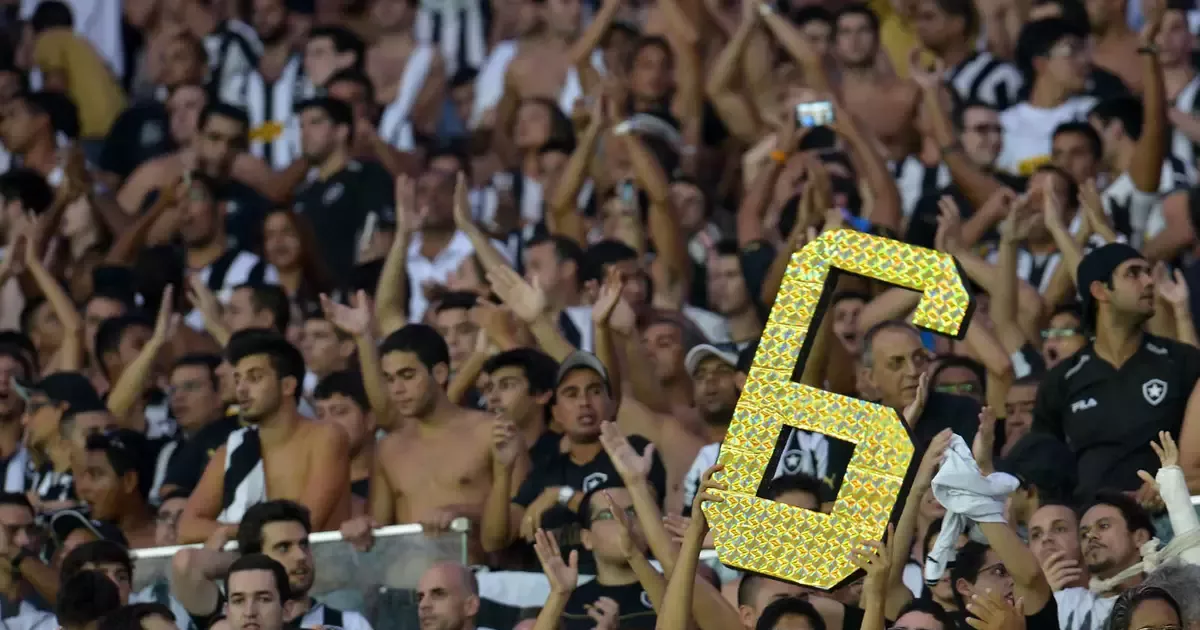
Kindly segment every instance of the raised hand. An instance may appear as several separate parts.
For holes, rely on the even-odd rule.
[[[913,401],[904,409],[903,416],[906,423],[911,427],[915,426],[923,411],[928,398],[929,390],[929,375],[927,372],[920,374],[918,382],[918,388]]]
[[[915,47],[910,50],[909,55],[910,76],[917,85],[924,90],[935,90],[941,87],[945,73],[945,65],[940,59],[936,60],[932,68],[925,67],[921,62],[922,52],[920,48]]]
[[[886,597],[888,574],[891,567],[891,555],[887,545],[894,533],[894,525],[889,524],[885,541],[862,540],[856,548],[851,551],[851,561],[866,572],[863,591],[881,597]]]
[[[981,472],[985,475],[993,473],[993,452],[995,441],[995,430],[997,419],[995,414],[991,407],[983,407],[978,416],[978,428],[973,441],[972,452]]]
[[[961,215],[958,205],[950,195],[944,195],[938,200],[939,215],[937,219],[938,226],[935,238],[935,246],[938,250],[949,253],[953,253],[959,251],[962,245],[961,232]]]
[[[364,290],[359,290],[351,299],[351,306],[334,303],[326,294],[321,294],[320,299],[325,318],[346,333],[356,337],[363,337],[370,333],[372,321],[372,311],[369,299]]]
[[[1179,453],[1177,445],[1171,434],[1166,431],[1159,432],[1159,443],[1151,442],[1151,447],[1158,456],[1162,467],[1177,466],[1179,459]]]
[[[188,286],[187,296],[192,305],[201,312],[205,319],[215,323],[220,322],[222,308],[216,296],[199,275],[189,274],[187,278]]]
[[[521,451],[524,447],[523,441],[517,430],[515,423],[497,412],[492,418],[492,434],[491,451],[494,459],[506,467],[511,467],[519,457]]]
[[[544,573],[549,581],[552,592],[564,596],[574,591],[578,580],[578,552],[573,549],[570,553],[568,559],[564,562],[557,540],[540,528],[536,530],[534,548]]]
[[[164,342],[173,337],[180,321],[180,316],[174,312],[174,286],[168,284],[162,294],[152,339],[160,343]]]
[[[596,622],[595,630],[618,630],[620,615],[619,604],[614,600],[608,597],[601,597],[593,604],[585,604],[585,608],[586,614]]]
[[[537,320],[546,310],[548,305],[546,296],[535,275],[533,286],[526,282],[513,269],[506,267],[500,267],[487,272],[487,278],[493,290],[510,310],[523,322],[530,324]]]
[[[627,439],[614,422],[604,422],[601,426],[600,442],[618,472],[624,481],[626,486],[632,486],[647,479],[653,463],[654,447],[652,443],[648,444],[641,454],[637,453]]]
[[[949,445],[954,434],[951,429],[947,428],[938,433],[931,441],[922,458],[913,487],[928,488],[939,466],[943,460],[945,452]]]
[[[420,221],[417,215],[417,207],[415,185],[411,177],[402,173],[395,179],[394,196],[397,234],[409,235],[421,228]],[[393,245],[400,243],[404,239],[393,239]]]
[[[1134,497],[1138,502],[1149,509],[1157,509],[1162,507],[1160,488],[1155,476],[1144,470],[1139,470],[1137,474],[1143,481],[1142,487],[1135,492]],[[1162,431],[1159,434],[1159,442],[1152,441],[1150,445],[1159,458],[1162,467],[1177,466],[1179,457],[1178,448],[1170,432]]]
[[[618,538],[619,546],[626,559],[630,559],[642,553],[633,534],[633,530],[628,520],[625,510],[616,503],[608,491],[603,491],[604,502],[612,513],[614,521],[616,522],[620,529]]]
[[[1157,293],[1164,300],[1175,307],[1188,306],[1190,295],[1189,288],[1183,273],[1180,269],[1169,271],[1164,263],[1160,262],[1156,266],[1155,272]]]
[[[600,325],[606,325],[618,302],[620,301],[624,278],[620,270],[615,266],[610,265],[592,308],[592,318],[594,323]]]
[[[724,502],[724,496],[720,493],[727,489],[725,484],[713,478],[715,474],[724,470],[724,464],[714,464],[701,475],[700,484],[693,505],[692,518],[688,528],[700,528],[702,535],[707,533],[709,526],[707,517],[703,511],[703,504],[707,502],[718,503]]]

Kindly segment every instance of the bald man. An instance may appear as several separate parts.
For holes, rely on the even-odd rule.
[[[418,586],[418,613],[421,630],[475,630],[475,619],[480,607],[479,588],[474,573],[466,566],[450,562],[443,562],[432,565],[421,577]]]

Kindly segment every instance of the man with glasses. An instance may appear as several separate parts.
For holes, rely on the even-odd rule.
[[[922,344],[920,333],[910,324],[895,319],[875,325],[863,334],[860,380],[879,396],[878,402],[901,413],[922,393],[918,387],[920,376],[930,368],[933,356]],[[936,434],[947,427],[970,443],[973,439],[978,426],[979,403],[968,397],[934,391],[929,391],[920,406],[920,413],[909,421],[911,435],[918,448],[913,460],[918,462],[926,447]]]
[[[189,493],[198,484],[211,455],[224,444],[230,434],[240,426],[238,416],[226,414],[219,387],[218,369],[222,359],[216,355],[194,354],[181,357],[172,368],[169,377],[169,398],[172,411],[182,434],[182,438],[165,446],[160,453],[156,470],[155,487],[159,486],[158,481],[159,471],[164,471],[164,477],[156,495],[160,497],[179,491]]]

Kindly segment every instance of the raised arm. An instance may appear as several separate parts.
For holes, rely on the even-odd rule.
[[[619,305],[624,309],[627,318],[632,319],[632,312],[620,297],[625,280],[617,267],[613,266],[609,269],[592,310],[594,333],[595,354],[608,371],[613,400],[620,401],[622,397],[622,385],[623,381],[620,362],[616,351],[619,334],[614,331],[610,321]]]
[[[1145,22],[1139,37],[1138,53],[1142,61],[1142,71],[1144,79],[1142,99],[1143,109],[1143,127],[1135,145],[1132,162],[1129,168],[1129,174],[1138,192],[1148,193],[1156,199],[1159,188],[1163,162],[1169,141],[1168,137],[1165,90],[1162,69],[1158,59],[1155,40],[1160,29],[1166,4],[1164,0],[1147,0],[1142,4]],[[1140,204],[1136,202],[1132,205],[1138,209],[1137,216],[1130,217],[1134,235],[1133,245],[1140,248],[1152,203]]]
[[[1174,316],[1176,330],[1174,335],[1177,340],[1195,347],[1200,347],[1200,343],[1190,310],[1190,292],[1182,271],[1178,269],[1169,272],[1163,263],[1159,263],[1162,267],[1156,286],[1160,298],[1169,304]]]
[[[222,320],[222,308],[217,298],[201,278],[197,275],[191,273],[188,277],[188,297],[190,302],[202,315],[205,329],[222,348],[227,345],[232,333],[226,328]]]
[[[670,282],[687,282],[690,265],[684,234],[670,200],[670,184],[666,173],[638,136],[632,133],[622,133],[620,125],[615,132],[627,149],[636,179],[649,198],[648,219],[648,231],[656,249],[655,264],[664,264],[668,266]]]
[[[718,55],[709,71],[705,86],[705,92],[722,121],[738,139],[748,144],[758,141],[762,134],[762,126],[752,101],[738,84],[737,76],[742,72],[742,60],[752,36],[756,31],[758,16],[756,4],[752,2],[742,2],[742,20],[725,46]]]
[[[154,330],[152,335],[134,360],[124,369],[109,393],[107,400],[107,407],[119,425],[129,428],[137,428],[139,423],[129,416],[137,409],[145,391],[158,355],[174,336],[179,324],[179,316],[173,312],[174,299],[174,288],[169,284],[163,292]]]
[[[702,508],[704,502],[723,503],[723,496],[713,492],[725,490],[725,486],[712,478],[715,473],[723,471],[725,466],[718,464],[711,467],[703,474],[701,484],[693,504],[692,517],[684,536],[675,567],[671,572],[662,608],[657,620],[656,630],[687,630],[693,609],[693,596],[696,571],[703,542],[709,528],[708,522]]]
[[[487,272],[487,278],[493,290],[518,318],[527,324],[538,343],[546,353],[559,361],[563,361],[576,349],[560,332],[556,322],[551,318],[545,293],[539,286],[527,283],[511,267],[504,266]]]
[[[593,107],[587,127],[580,136],[578,144],[566,163],[556,182],[548,192],[546,202],[548,227],[552,233],[563,235],[582,245],[587,243],[587,227],[579,213],[577,201],[579,193],[587,178],[589,165],[596,151],[597,140],[607,127],[608,122],[605,116],[605,96],[600,96]]]
[[[82,340],[83,322],[74,304],[62,287],[42,263],[38,248],[31,241],[27,241],[24,248],[25,266],[61,323],[63,328],[63,339],[60,347],[58,369],[62,371],[77,371],[83,368],[86,344]],[[36,233],[41,223],[41,218],[33,220],[32,233]]]
[[[578,551],[571,550],[565,562],[555,536],[539,528],[536,533],[534,548],[544,573],[550,584],[550,593],[537,617],[533,630],[558,630],[568,601],[578,582]]]
[[[877,148],[873,138],[864,130],[847,110],[835,101],[838,112],[832,127],[847,143],[851,156],[855,159],[855,163],[862,168],[861,176],[866,181],[868,189],[873,192],[873,206],[870,217],[871,223],[900,232],[903,216],[901,199],[897,186],[884,157]]]
[[[415,217],[416,208],[415,189],[412,179],[407,175],[397,175],[394,189],[397,224],[396,234],[382,268],[375,295],[376,301],[375,316],[379,326],[381,335],[386,336],[408,324],[406,297],[408,280],[406,265],[407,255],[412,233],[417,227]]]
[[[223,547],[229,536],[225,534],[227,530],[222,530],[217,534],[208,539],[202,548],[183,548],[172,557],[170,579],[171,595],[175,597],[188,613],[196,617],[209,617],[218,613],[221,600],[221,594],[217,582],[225,577],[231,565],[238,557],[237,553],[224,551]]]
[[[888,581],[892,557],[887,542],[893,538],[894,527],[889,525],[887,536],[884,541],[863,541],[858,548],[852,551],[851,559],[858,567],[866,572],[861,598],[861,606],[865,612],[860,630],[884,630],[886,626],[885,605],[888,593]]]
[[[501,268],[511,268],[507,260],[496,248],[488,236],[474,221],[471,216],[468,195],[468,186],[465,174],[460,171],[456,177],[453,212],[456,225],[470,240],[476,254],[485,270],[489,272]]]
[[[788,19],[778,14],[770,3],[759,2],[756,7],[762,17],[762,21],[780,45],[796,63],[802,67],[807,85],[818,92],[830,94],[834,93],[834,87],[828,76],[822,59],[812,50],[804,36]]]
[[[375,416],[378,426],[388,431],[397,427],[392,412],[375,339],[370,300],[365,291],[361,290],[351,297],[351,306],[334,303],[327,295],[321,294],[320,299],[325,318],[354,339],[364,386],[371,409]]]

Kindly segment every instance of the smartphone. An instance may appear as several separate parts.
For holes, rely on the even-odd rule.
[[[817,101],[815,102],[800,103],[795,106],[795,118],[798,126],[808,128],[828,125],[834,121],[834,113],[833,104],[829,101]]]
[[[624,203],[631,206],[635,206],[637,202],[637,193],[635,183],[631,180],[627,179],[618,184],[618,193],[621,200]]]

